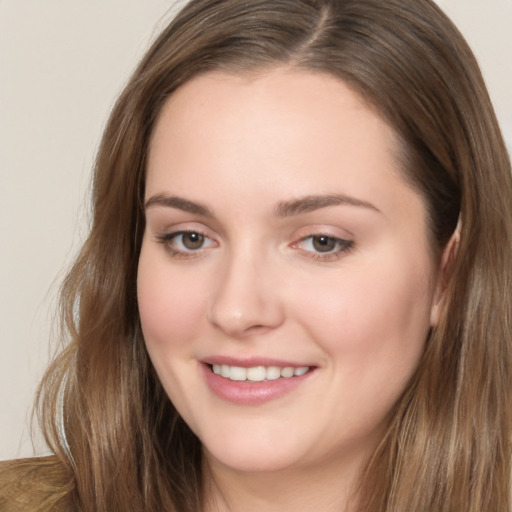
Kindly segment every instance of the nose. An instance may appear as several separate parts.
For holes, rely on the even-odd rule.
[[[241,338],[255,334],[267,332],[281,325],[284,320],[284,309],[279,293],[279,272],[268,262],[254,254],[245,254],[233,256],[227,260],[218,276],[216,289],[212,293],[208,316],[209,323],[230,337]]]

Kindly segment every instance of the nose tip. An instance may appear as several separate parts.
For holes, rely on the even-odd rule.
[[[213,325],[231,337],[242,337],[259,332],[263,332],[271,327],[271,325],[265,325],[256,319],[256,315],[252,316],[249,312],[237,310],[219,312],[218,308],[215,309],[215,314],[210,316],[210,320]]]
[[[230,265],[226,272],[219,276],[217,288],[213,294],[209,310],[208,319],[213,326],[231,337],[242,337],[258,333],[263,333],[280,325],[283,320],[283,312],[282,305],[279,299],[278,289],[271,276],[268,268],[262,271],[249,263],[245,262]]]

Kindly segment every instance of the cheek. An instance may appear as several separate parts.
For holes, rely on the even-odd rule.
[[[147,350],[160,381],[173,404],[185,417],[193,418],[193,407],[187,397],[201,395],[197,388],[198,384],[192,377],[196,375],[197,363],[193,352],[195,339],[205,317],[202,297],[204,292],[199,280],[184,279],[182,272],[173,271],[165,258],[151,250],[144,250],[144,244],[139,263],[137,282],[139,312],[142,330]]]
[[[347,432],[356,436],[362,432],[370,432],[384,421],[392,407],[400,397],[417,367],[423,352],[429,328],[429,291],[428,276],[418,275],[413,272],[403,272],[392,277],[376,268],[370,272],[366,266],[360,273],[356,268],[339,280],[332,278],[320,291],[317,287],[315,296],[319,300],[303,302],[300,309],[302,324],[327,356],[326,370],[331,376],[332,401],[318,396],[317,414],[335,418],[334,424],[344,424]]]
[[[153,257],[150,252],[142,250],[140,259],[137,279],[138,303],[143,333],[149,351],[166,348],[186,346],[196,330],[200,328],[204,314],[204,289],[198,280],[182,277],[182,272],[171,272],[171,267],[159,258]]]
[[[431,296],[429,274],[424,267],[401,265],[397,262],[385,269],[378,265],[364,265],[326,280],[320,290],[317,283],[305,283],[304,296],[315,296],[315,301],[303,301],[299,308],[303,324],[336,364],[345,367],[344,374],[358,375],[358,379],[367,374],[369,380],[376,381],[378,377],[393,379],[395,374],[400,381],[407,380],[416,366],[423,349],[429,330]]]

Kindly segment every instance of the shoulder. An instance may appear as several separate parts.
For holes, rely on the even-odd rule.
[[[71,478],[64,465],[54,456],[34,458],[0,462],[0,511],[5,512],[40,512],[44,511],[67,512],[71,511],[71,493],[72,489]]]

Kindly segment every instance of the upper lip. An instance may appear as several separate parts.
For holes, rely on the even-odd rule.
[[[203,358],[200,362],[210,365],[224,365],[248,368],[259,366],[263,366],[267,367],[272,366],[281,367],[291,367],[296,368],[309,366],[311,368],[312,364],[300,363],[293,361],[264,357],[258,357],[240,358],[228,356],[215,355]]]

